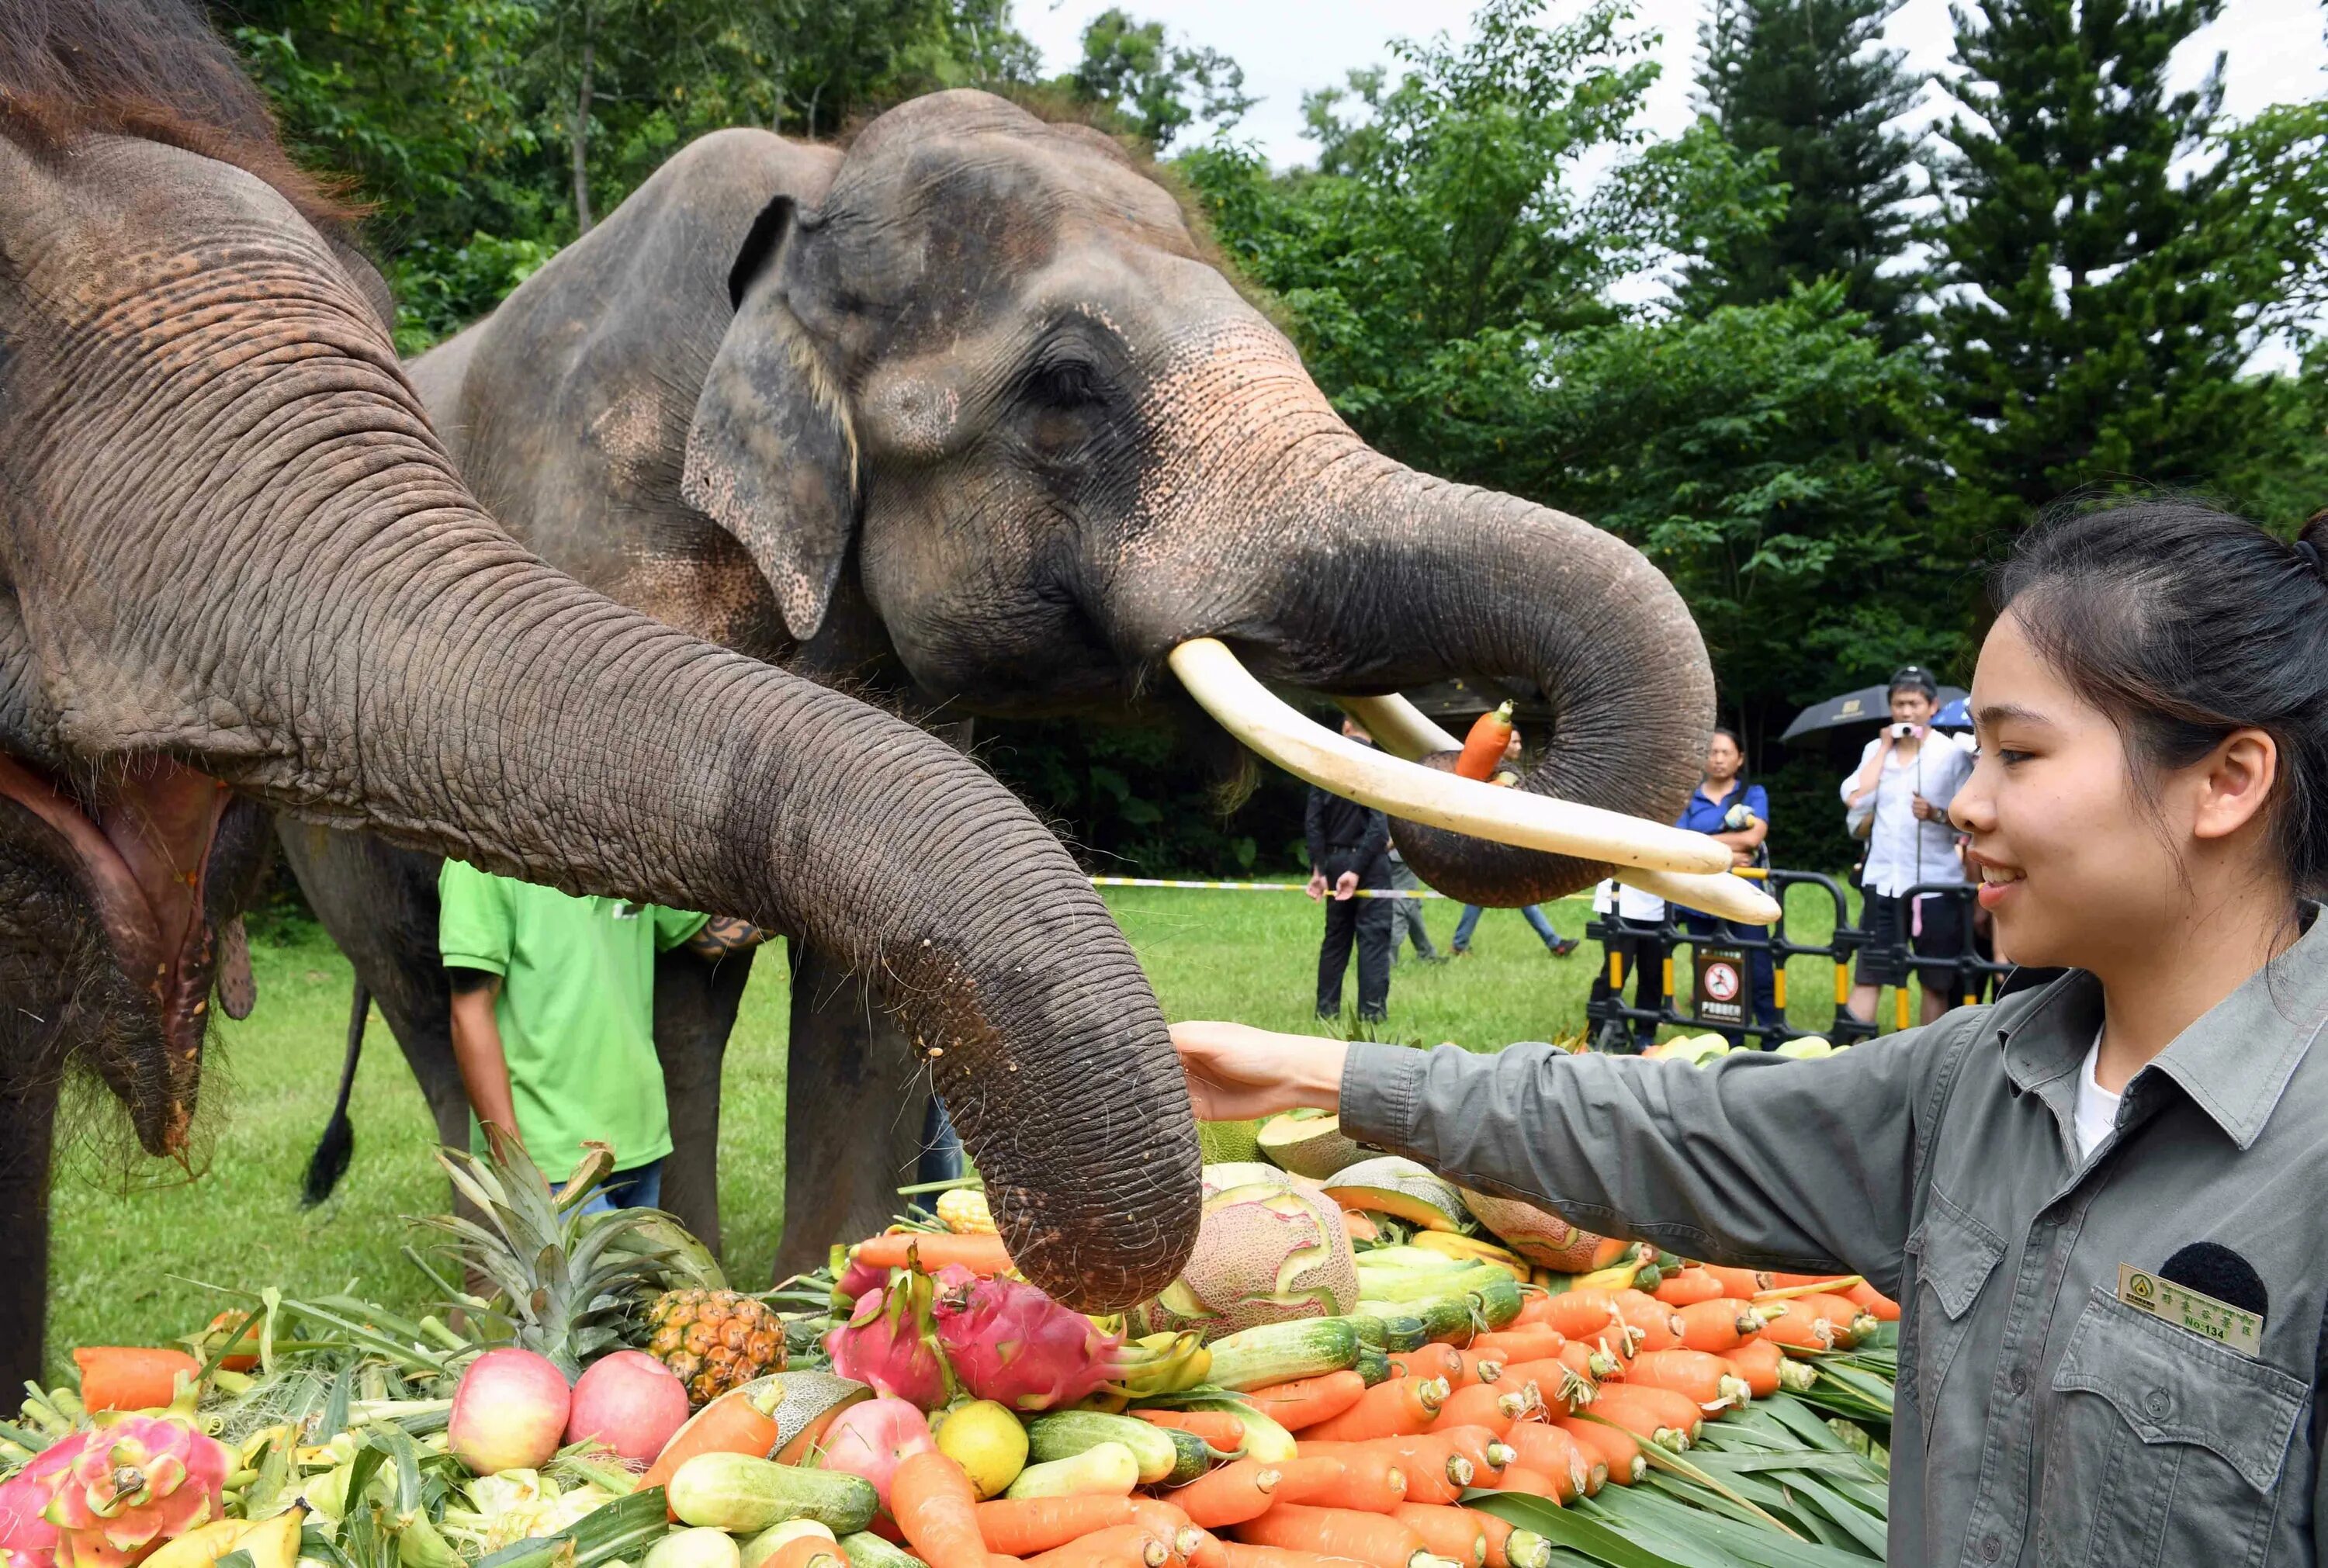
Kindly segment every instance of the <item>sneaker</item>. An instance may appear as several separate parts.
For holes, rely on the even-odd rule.
[[[1580,939],[1569,938],[1548,945],[1547,950],[1551,957],[1563,959],[1572,955],[1581,944]]]
[[[1422,962],[1429,965],[1445,965],[1450,962],[1450,956],[1444,953],[1433,953],[1423,957]]]

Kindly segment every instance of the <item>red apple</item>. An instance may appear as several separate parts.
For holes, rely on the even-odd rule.
[[[645,1353],[625,1349],[605,1357],[584,1370],[575,1387],[564,1439],[568,1444],[589,1438],[608,1444],[624,1460],[639,1466],[650,1463],[690,1415],[690,1402],[684,1385],[665,1365]]]
[[[561,1447],[572,1395],[559,1368],[546,1357],[523,1348],[507,1347],[486,1352],[465,1369],[455,1390],[447,1432],[451,1451],[481,1476],[510,1469],[540,1467]]]

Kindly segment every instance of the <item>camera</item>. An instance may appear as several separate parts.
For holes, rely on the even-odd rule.
[[[1919,733],[1919,727],[1912,723],[1901,721],[1888,726],[1886,733],[1892,738],[1898,740],[1912,738]]]

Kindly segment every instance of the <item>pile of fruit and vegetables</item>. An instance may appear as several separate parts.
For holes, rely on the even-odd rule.
[[[759,1295],[731,1291],[705,1249],[661,1213],[583,1210],[611,1161],[601,1150],[556,1191],[519,1154],[504,1164],[446,1154],[465,1213],[427,1218],[409,1255],[440,1288],[446,1310],[413,1319],[358,1296],[239,1295],[183,1348],[83,1347],[79,1388],[31,1389],[18,1421],[0,1430],[0,1555],[6,1568],[1554,1568],[1554,1563],[1822,1565],[1882,1559],[1895,1309],[1862,1282],[1714,1269],[1577,1230],[1540,1208],[1453,1187],[1411,1160],[1363,1155],[1328,1117],[1290,1117],[1260,1130],[1272,1160],[1206,1166],[1202,1234],[1187,1269],[1156,1299],[1115,1319],[1077,1315],[1016,1276],[978,1190],[944,1191],[935,1215],[837,1251],[829,1270]]]

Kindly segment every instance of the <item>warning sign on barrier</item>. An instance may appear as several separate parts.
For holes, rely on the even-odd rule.
[[[1745,957],[1737,949],[1701,946],[1694,949],[1695,1014],[1701,1020],[1715,1026],[1741,1025],[1746,1021],[1745,991]]]

